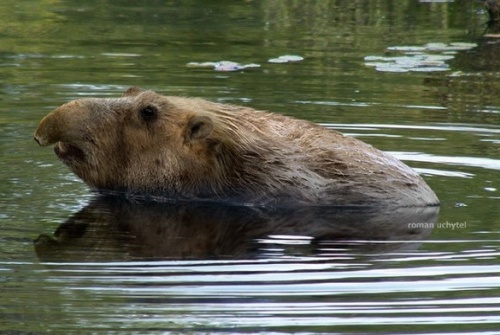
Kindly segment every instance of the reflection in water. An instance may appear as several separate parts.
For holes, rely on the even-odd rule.
[[[394,251],[416,247],[418,241],[427,236],[437,219],[439,208],[398,208],[393,210],[366,208],[309,207],[274,209],[224,205],[209,203],[180,203],[134,202],[121,198],[105,196],[95,198],[89,205],[73,215],[57,229],[53,237],[41,234],[35,242],[35,250],[42,261],[75,261],[180,258],[251,258],[290,255],[328,254],[329,250],[348,247],[371,253]],[[413,223],[427,223],[419,226]]]
[[[498,70],[500,66],[500,41],[499,37],[493,38],[486,35],[477,39],[477,46],[471,50],[467,51],[462,51],[456,54],[454,59],[450,61],[453,72],[444,76],[429,76],[425,78],[424,85],[436,88],[436,100],[438,101],[450,111],[450,122],[460,122],[465,116],[469,120],[485,123],[496,123],[492,119],[492,114],[498,114],[498,91],[500,87],[499,75]]]

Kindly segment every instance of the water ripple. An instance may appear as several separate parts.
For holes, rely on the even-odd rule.
[[[388,153],[390,153],[396,157],[401,160],[408,161],[413,161],[435,163],[451,165],[466,166],[485,168],[485,169],[500,170],[500,160],[490,158],[476,157],[454,156],[442,156],[422,153],[414,152],[399,152],[393,151]]]
[[[423,130],[443,131],[444,132],[449,131],[464,132],[485,133],[500,134],[500,129],[498,126],[488,125],[490,127],[481,127],[470,125],[464,125],[448,123],[440,125],[441,124],[429,125],[422,125],[414,124],[410,125],[394,124],[346,124],[324,123],[319,123],[323,126],[332,129],[358,129],[369,130],[392,129],[400,129]]]

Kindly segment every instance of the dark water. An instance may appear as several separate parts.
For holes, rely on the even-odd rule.
[[[3,1],[0,6],[0,334],[213,334],[222,333],[269,334],[310,333],[491,334],[500,333],[500,180],[500,39],[484,25],[488,18],[475,1],[432,2],[428,1],[153,1],[132,3],[127,1]],[[440,210],[381,212],[374,211],[297,209],[286,211],[187,204],[134,203],[96,197],[56,159],[51,150],[39,148],[31,138],[38,121],[52,109],[71,99],[87,96],[115,97],[132,85],[177,95],[203,97],[215,101],[236,103],[312,120],[359,138],[392,153],[420,172],[442,201]],[[261,66],[233,72],[186,66],[189,62],[216,62],[220,60]],[[271,63],[267,60],[285,55],[298,55],[305,59],[294,63]]]

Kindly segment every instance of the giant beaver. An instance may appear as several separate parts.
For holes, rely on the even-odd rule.
[[[437,205],[439,201],[434,193],[417,173],[397,159],[359,140],[310,122],[240,106],[210,102],[202,99],[165,96],[135,88],[129,88],[121,98],[88,98],[71,101],[54,110],[41,121],[33,137],[42,146],[54,144],[55,153],[72,171],[93,188],[128,194],[146,195],[188,200],[203,200],[260,206],[322,205],[343,206],[372,205],[421,206]]]

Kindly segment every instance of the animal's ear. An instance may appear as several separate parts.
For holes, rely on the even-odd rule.
[[[193,116],[189,121],[187,125],[186,134],[186,140],[192,142],[202,140],[208,137],[212,132],[214,127],[212,119],[207,116]]]
[[[123,97],[130,97],[139,95],[139,94],[144,91],[141,88],[137,87],[131,87],[127,89],[122,96]]]

